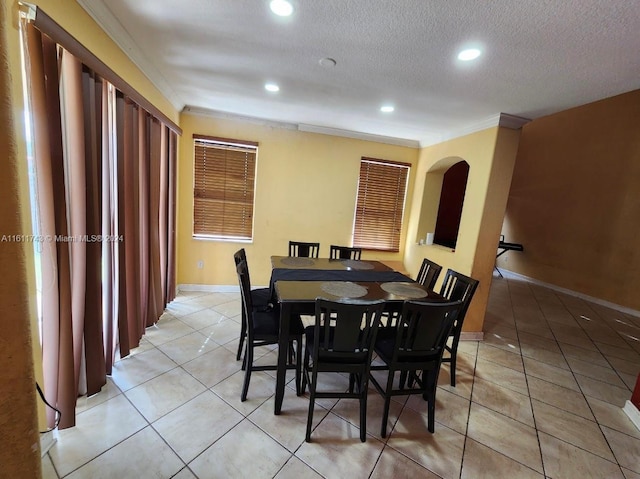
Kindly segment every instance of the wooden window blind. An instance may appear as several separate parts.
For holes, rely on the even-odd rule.
[[[245,141],[194,135],[194,237],[237,240],[251,240],[253,232],[253,216],[257,143]]]
[[[399,248],[407,182],[410,164],[392,162],[367,158],[362,158],[361,163],[354,226],[354,247],[360,247],[366,249],[381,250],[397,252]]]

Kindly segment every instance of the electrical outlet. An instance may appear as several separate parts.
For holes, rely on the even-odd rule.
[[[199,260],[197,263],[197,268],[199,269],[203,269],[204,267],[204,262],[203,260]]]

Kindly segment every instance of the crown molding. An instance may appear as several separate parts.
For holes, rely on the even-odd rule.
[[[405,139],[385,136],[335,128],[304,124],[298,124],[298,131],[315,133],[356,139],[406,147],[415,148],[420,148],[420,143],[416,140]]]
[[[298,130],[298,125],[294,123],[283,122],[233,113],[210,109],[187,105],[183,108],[182,112],[195,115],[222,119],[240,121],[265,126],[290,130]]]
[[[141,51],[133,39],[111,12],[103,1],[97,0],[77,0],[77,3],[83,8],[122,51],[138,68],[147,78],[169,101],[176,110],[180,111],[183,107],[185,103],[174,90],[166,79],[155,66]]]
[[[497,126],[512,129],[519,129],[525,124],[531,121],[530,119],[504,113],[499,113],[474,123],[468,124],[461,128],[447,131],[436,140],[423,140],[419,143],[421,147],[426,147],[464,136]]]

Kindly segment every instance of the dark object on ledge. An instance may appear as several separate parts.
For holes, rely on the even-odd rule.
[[[496,259],[508,251],[524,251],[522,244],[516,243],[504,242],[504,235],[501,235],[498,246],[498,252],[496,256]],[[493,266],[502,278],[503,277],[500,271],[497,267],[497,265]]]

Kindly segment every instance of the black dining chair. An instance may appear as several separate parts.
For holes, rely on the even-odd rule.
[[[371,382],[384,399],[384,406],[381,430],[381,436],[386,438],[386,433],[390,402],[393,396],[421,394],[428,403],[428,431],[434,432],[436,390],[439,371],[446,342],[462,303],[460,301],[443,303],[431,302],[406,301],[393,329],[393,334],[378,338],[374,348],[377,355],[377,360],[385,364],[371,365],[371,372],[383,370],[388,372],[384,387],[371,373]],[[393,387],[397,372],[401,374],[398,388]],[[409,386],[405,388],[403,376],[409,375]]]
[[[247,395],[252,371],[278,370],[276,365],[257,365],[253,363],[254,353],[254,348],[261,346],[278,344],[279,338],[280,319],[279,310],[275,309],[261,310],[255,308],[252,302],[248,270],[246,261],[241,261],[237,266],[237,272],[243,303],[244,314],[243,319],[246,324],[246,342],[243,366],[245,377],[240,400],[245,402]],[[302,355],[302,337],[304,330],[300,315],[295,315],[290,318],[289,336],[292,340],[289,344],[289,348],[293,347],[293,340],[297,342],[295,364],[291,362],[292,355],[288,353],[288,369],[296,369],[296,392],[300,395]]]
[[[319,243],[307,242],[289,241],[289,257],[299,257],[318,258],[320,245]]]
[[[318,298],[315,305],[315,325],[305,328],[306,341],[301,392],[304,392],[308,383],[310,392],[310,400],[305,441],[310,442],[315,402],[316,398],[349,398],[358,399],[360,403],[360,441],[366,442],[366,412],[369,371],[375,338],[384,305],[383,301],[366,301],[348,300],[334,301]],[[318,373],[349,373],[349,390],[334,391],[318,390]]]
[[[442,269],[442,266],[426,258],[424,258],[421,266],[416,278],[416,282],[417,282],[431,290],[434,290],[435,284],[437,280]]]
[[[247,264],[247,279],[251,293],[252,304],[253,308],[260,310],[271,309],[273,305],[270,288],[261,288],[251,289],[250,277]],[[246,328],[245,311],[243,305],[242,312],[242,316],[241,331],[237,353],[237,360],[240,360],[243,347],[246,336]],[[234,254],[234,260],[236,267],[243,261],[247,262],[246,253],[243,247]]]
[[[356,247],[348,247],[344,246],[330,245],[330,259],[343,259],[360,260],[361,256],[362,248]]]
[[[450,363],[450,382],[451,386],[455,387],[456,378],[455,377],[456,373],[457,351],[463,324],[465,317],[472,299],[478,286],[479,281],[450,269],[448,269],[445,275],[441,289],[440,294],[450,301],[461,301],[462,305],[453,326],[450,334],[451,340],[451,345],[447,344],[445,348],[448,355],[444,356],[442,362]]]

